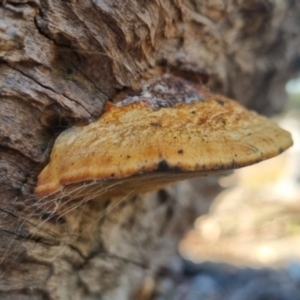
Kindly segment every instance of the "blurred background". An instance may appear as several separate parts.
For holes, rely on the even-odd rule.
[[[143,299],[168,300],[220,300],[300,300],[300,77],[289,82],[286,87],[290,99],[285,112],[274,118],[275,122],[292,133],[294,144],[292,148],[277,157],[261,163],[235,171],[229,175],[219,178],[219,184],[225,189],[216,196],[208,212],[195,220],[194,229],[188,233],[179,245],[179,252],[184,259],[178,258],[173,261],[170,268],[161,271],[156,282],[149,281],[145,283],[145,294]],[[147,298],[147,283],[152,295]]]

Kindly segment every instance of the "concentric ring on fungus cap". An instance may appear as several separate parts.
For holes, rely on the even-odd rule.
[[[108,104],[104,113],[98,121],[83,127],[74,127],[62,133],[57,139],[52,151],[49,163],[40,174],[35,192],[37,196],[45,196],[60,193],[78,197],[92,192],[99,195],[98,198],[106,198],[112,196],[123,196],[132,193],[143,193],[158,189],[168,184],[188,178],[203,176],[223,170],[234,169],[250,165],[278,155],[292,145],[291,135],[270,120],[246,109],[236,102],[220,95],[211,94],[205,89],[194,85],[180,78],[166,76],[145,85],[139,95],[133,95],[116,104]]]

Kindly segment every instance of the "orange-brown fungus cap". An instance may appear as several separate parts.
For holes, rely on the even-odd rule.
[[[50,162],[40,174],[35,192],[39,196],[46,196],[57,192],[78,194],[94,193],[105,197],[126,195],[132,193],[145,192],[159,188],[167,184],[188,178],[205,175],[217,171],[238,168],[256,163],[277,155],[292,145],[291,135],[266,118],[244,108],[236,102],[219,95],[211,94],[203,88],[196,87],[190,83],[178,78],[166,76],[147,85],[139,95],[133,95],[115,105],[108,105],[105,112],[98,121],[84,127],[74,127],[62,133],[56,141],[51,155]]]

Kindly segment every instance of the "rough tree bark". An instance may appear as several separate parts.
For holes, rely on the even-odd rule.
[[[266,114],[281,111],[285,102],[284,85],[300,68],[300,2],[296,0],[283,1],[275,0],[155,0],[151,1],[143,0],[3,0],[0,9],[0,218],[0,299],[131,299],[145,277],[152,274],[176,252],[176,243],[192,222],[195,215],[218,189],[215,179],[182,184],[152,194],[133,196],[119,203],[109,200],[104,203],[86,203],[66,214],[52,216],[33,195],[37,175],[47,162],[52,145],[58,133],[70,126],[93,122],[101,115],[105,103],[126,88],[138,89],[142,77],[156,66],[162,66],[167,70],[174,70],[185,77],[195,79],[209,77],[209,85],[212,90],[235,98],[249,107]],[[206,187],[206,198],[194,191],[201,188],[200,182]]]

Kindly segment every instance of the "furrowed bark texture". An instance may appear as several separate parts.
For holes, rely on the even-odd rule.
[[[0,242],[0,299],[132,299],[144,277],[152,274],[175,253],[178,240],[191,224],[195,215],[203,210],[218,188],[215,178],[189,183],[185,183],[148,195],[131,196],[124,200],[114,199],[101,203],[90,202],[73,207],[68,205],[55,214],[34,197],[33,192],[37,176],[47,162],[54,141],[57,134],[71,125],[92,123],[101,115],[105,103],[126,88],[138,89],[141,78],[155,76],[154,68],[158,66],[196,80],[209,77],[209,85],[212,90],[235,98],[249,107],[268,114],[282,110],[285,100],[284,84],[300,70],[300,1],[256,0],[252,1],[198,0],[123,0],[83,0],[79,1],[43,0],[2,0],[0,8]],[[198,196],[202,184],[204,197]],[[53,203],[59,207],[63,203]]]

